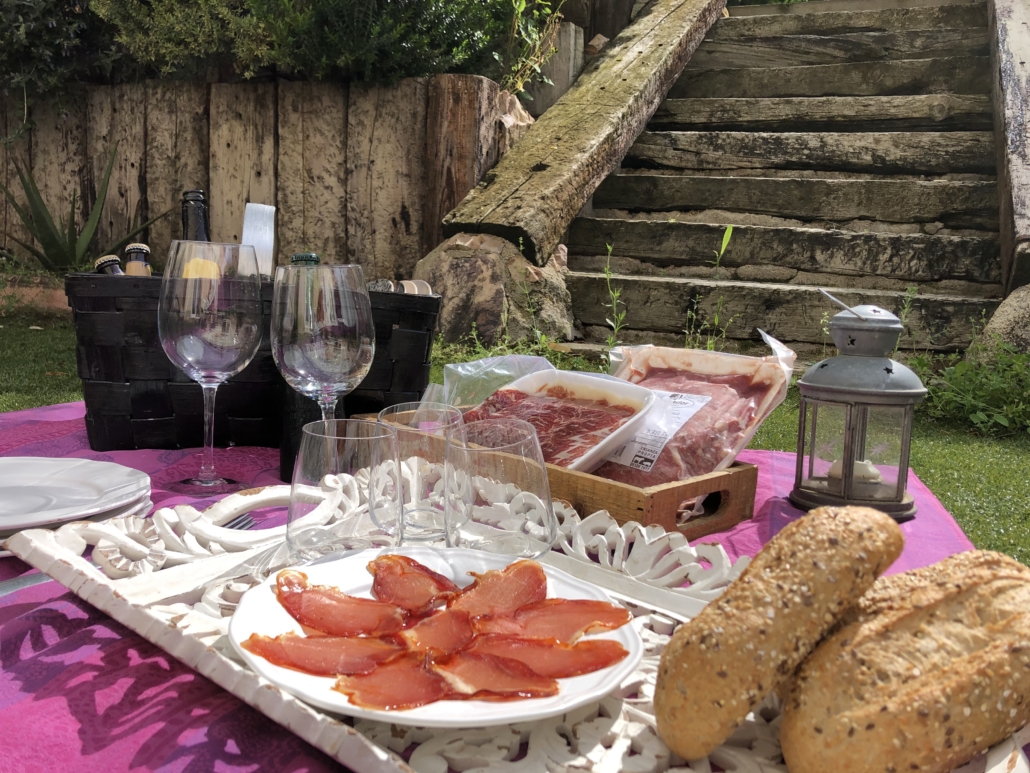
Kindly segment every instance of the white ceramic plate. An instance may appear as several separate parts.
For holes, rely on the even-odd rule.
[[[142,472],[113,463],[79,459],[60,459],[40,457],[0,457],[0,531],[7,532],[86,518],[134,503],[150,495],[150,478]]]
[[[590,674],[559,680],[560,693],[553,697],[504,702],[468,700],[446,700],[413,709],[393,711],[363,709],[352,704],[346,696],[333,690],[334,678],[309,675],[274,665],[242,648],[241,643],[253,633],[274,636],[289,632],[301,633],[301,627],[280,605],[274,595],[274,576],[244,594],[229,624],[229,638],[238,653],[255,672],[282,689],[319,708],[360,718],[405,725],[450,728],[483,727],[535,720],[558,715],[606,696],[633,672],[643,654],[643,643],[630,623],[613,631],[585,638],[609,638],[619,641],[628,652],[628,656],[615,665]],[[466,572],[501,569],[516,559],[510,557],[470,550],[422,547],[405,547],[395,551],[411,557],[463,587],[473,580]],[[333,561],[309,565],[302,568],[313,584],[335,585],[350,595],[371,597],[371,577],[366,568],[368,562],[386,550],[364,550]],[[542,567],[548,579],[548,597],[611,600],[603,590],[546,565]]]

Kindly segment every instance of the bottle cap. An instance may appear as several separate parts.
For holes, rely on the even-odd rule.
[[[137,252],[142,252],[149,256],[151,252],[150,248],[145,244],[139,243],[134,243],[127,245],[124,249],[124,253]]]
[[[99,271],[109,266],[118,265],[120,269],[121,262],[119,258],[115,255],[106,255],[95,260],[94,265],[94,270]]]
[[[203,190],[197,189],[192,190],[188,190],[183,193],[183,201],[197,201],[204,202],[204,194]]]
[[[320,262],[320,258],[316,253],[310,252],[304,252],[300,253],[297,253],[291,256],[291,264],[296,265],[318,265]]]

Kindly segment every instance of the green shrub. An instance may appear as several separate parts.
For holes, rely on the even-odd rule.
[[[12,104],[25,99],[28,103],[61,92],[67,82],[89,81],[108,77],[118,56],[110,28],[81,2],[66,0],[0,0],[0,93],[6,93]],[[27,116],[27,104],[22,115]]]
[[[921,407],[922,411],[932,417],[962,422],[983,435],[1005,435],[1030,431],[1030,354],[1019,353],[1014,347],[997,339],[985,340],[979,336],[971,345],[964,358],[958,355],[924,355],[911,358],[908,363],[928,387],[928,395]]]

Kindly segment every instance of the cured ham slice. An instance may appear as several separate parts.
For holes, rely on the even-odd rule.
[[[509,700],[552,696],[558,693],[558,684],[554,679],[540,676],[522,662],[489,654],[464,651],[456,654],[442,662],[434,663],[430,668],[446,680],[452,690],[452,697],[461,697],[485,700]]]
[[[399,633],[411,651],[428,652],[437,655],[447,655],[458,651],[470,643],[475,635],[468,613],[458,610],[445,609],[436,612],[420,621],[414,626]]]
[[[395,710],[415,708],[447,697],[449,690],[448,682],[442,677],[426,669],[424,656],[411,653],[379,665],[373,672],[363,675],[339,677],[333,689],[347,695],[351,703],[364,708],[384,710]]]
[[[466,612],[472,617],[486,615],[509,616],[522,606],[545,600],[548,581],[539,562],[522,560],[514,563],[502,570],[491,570],[482,574],[470,573],[475,578],[474,582],[448,604],[449,608]]]
[[[580,642],[574,645],[563,645],[553,641],[530,639],[501,635],[484,635],[478,637],[466,651],[475,654],[487,654],[518,661],[525,664],[540,676],[558,679],[589,673],[611,666],[620,661],[628,654],[625,648],[617,641],[600,639]]]
[[[294,634],[285,634],[273,638],[253,633],[242,645],[247,650],[277,665],[316,675],[329,676],[344,674],[364,674],[372,672],[379,663],[404,652],[404,647],[398,643],[376,638],[323,636],[305,637]]]
[[[554,639],[563,644],[575,642],[583,634],[615,629],[630,621],[631,615],[628,610],[603,601],[580,599],[545,599],[522,607],[510,615],[492,615],[475,620],[473,624],[477,634],[504,634],[529,639]]]
[[[347,636],[368,635],[381,636],[396,633],[402,628],[405,618],[404,610],[395,605],[375,600],[352,597],[331,586],[310,586],[306,574],[295,570],[284,570],[277,574],[277,598],[289,614],[306,628],[335,636]]]
[[[452,581],[414,560],[405,556],[395,555],[383,555],[368,563],[368,570],[373,576],[373,594],[378,600],[397,605],[412,613],[423,614],[461,591]]]

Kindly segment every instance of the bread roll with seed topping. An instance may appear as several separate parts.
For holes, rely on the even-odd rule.
[[[762,698],[788,677],[828,631],[901,553],[904,539],[899,527],[887,514],[865,507],[822,507],[788,525],[770,541],[720,598],[708,605],[697,618],[679,627],[663,652],[656,684],[655,704],[658,733],[677,754],[689,760],[705,756],[726,740]]]
[[[926,568],[880,580],[858,606],[857,618],[824,641],[798,670],[785,710],[779,738],[790,773],[821,773],[830,770],[894,773],[916,771],[945,773],[961,765],[1030,722],[1030,569],[1003,555],[972,550]]]

